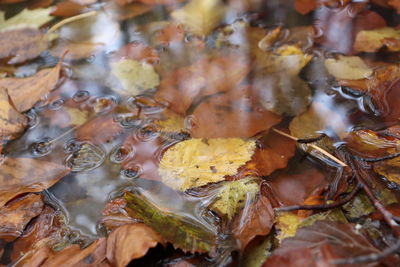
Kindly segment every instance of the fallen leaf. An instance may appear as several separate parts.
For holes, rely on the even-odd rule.
[[[77,60],[91,57],[100,52],[104,47],[103,43],[83,42],[76,42],[63,39],[59,38],[55,42],[51,47],[49,51],[52,56],[61,58],[65,54],[64,60]],[[69,52],[65,55],[66,50]]]
[[[263,266],[315,266],[336,266],[330,262],[335,259],[349,258],[374,253],[378,253],[381,251],[373,245],[364,232],[356,229],[354,224],[344,224],[326,221],[318,221],[312,225],[298,230],[295,237],[285,239],[279,248],[273,251],[272,255],[267,259]],[[395,262],[399,262],[397,256]]]
[[[354,49],[359,52],[376,52],[381,48],[387,44],[385,43],[393,39],[400,39],[400,32],[394,28],[388,27],[366,31],[361,31],[357,33],[356,38],[354,44]],[[389,46],[389,50],[393,50],[393,47]],[[398,46],[395,51],[396,51],[400,48]]]
[[[281,241],[287,238],[295,236],[301,222],[301,218],[296,214],[292,212],[279,212],[276,217],[276,227],[279,231],[278,235],[277,237],[279,241]]]
[[[159,170],[158,170],[163,182],[170,187],[183,191],[190,188],[204,185],[210,183],[224,180],[226,176],[236,174],[239,167],[249,161],[255,149],[255,141],[247,141],[237,138],[230,138],[228,139],[210,139],[206,140],[198,139],[192,139],[180,142],[169,148],[163,155],[160,162]]]
[[[185,25],[191,33],[198,35],[206,35],[210,34],[213,29],[219,24],[224,14],[224,6],[221,0],[192,0],[180,9],[173,11],[171,15],[174,20]]]
[[[28,5],[28,9],[34,10],[35,9],[42,8],[46,8],[52,5],[53,1],[54,0],[31,0],[33,1],[29,1]]]
[[[122,6],[117,3],[121,2],[125,0],[117,0],[115,4],[114,0],[107,3],[104,6],[106,13],[112,14],[110,15],[117,20],[121,21],[126,20],[140,16],[147,13],[148,12],[153,8],[151,5],[147,5],[140,3],[135,2],[122,5]]]
[[[261,183],[260,188],[260,193],[253,198],[246,201],[246,205],[238,215],[233,220],[232,230],[235,236],[240,242],[240,246],[243,250],[253,238],[259,235],[263,236],[268,234],[272,228],[274,224],[275,219],[275,215],[271,204],[269,200],[265,194],[264,185],[265,184]]]
[[[19,28],[21,29],[5,30],[0,32],[0,39],[1,43],[0,48],[0,59],[9,59],[7,63],[10,64],[18,64],[37,57],[44,51],[46,50],[48,45],[48,41],[42,31],[32,28]]]
[[[102,217],[100,221],[101,226],[105,227],[108,233],[109,233],[121,226],[129,224],[138,223],[135,219],[129,216],[125,209],[127,204],[125,198],[118,198],[110,200],[106,203],[104,208],[102,212]]]
[[[147,226],[143,224],[139,224],[134,224],[123,225],[115,230],[108,236],[107,241],[106,257],[110,264],[117,267],[122,267],[127,266],[130,261],[134,259],[140,258],[145,255],[150,248],[155,247],[159,243],[163,243],[162,237],[153,230]]]
[[[36,29],[49,22],[54,18],[50,14],[52,7],[48,8],[43,8],[32,10],[24,9],[18,14],[8,19],[5,18],[5,13],[0,11],[0,31],[8,30],[18,28],[25,28],[27,27]]]
[[[154,69],[153,66],[147,63],[134,60],[127,59],[116,62],[111,62],[111,75],[110,79],[111,87],[119,92],[123,94],[136,95],[146,90],[150,89],[155,88],[159,85],[160,81],[159,76]]]
[[[31,158],[10,158],[6,157],[4,161],[2,162],[0,170],[0,207],[4,206],[8,201],[21,194],[29,192],[39,192],[53,185],[64,176],[69,173],[69,169],[63,165],[53,162]]]
[[[69,17],[77,15],[81,13],[85,12],[86,7],[83,5],[77,2],[70,0],[67,0],[60,2],[54,6],[53,5],[53,9],[51,13],[52,16],[63,17]]]
[[[27,123],[27,118],[18,111],[15,108],[10,101],[9,94],[8,96],[7,91],[0,86],[0,140],[1,144],[5,143],[6,141],[14,139],[20,133],[24,130]]]
[[[232,90],[236,90],[249,72],[249,68],[245,61],[240,59],[234,58],[233,54],[226,57],[208,57],[198,61],[190,66],[178,69],[169,76],[163,79],[157,92],[155,98],[157,101],[165,105],[174,112],[181,115],[185,115],[192,103],[206,96],[212,95],[221,92]]]
[[[124,132],[124,128],[115,120],[113,115],[109,114],[101,115],[92,118],[88,120],[77,129],[76,134],[77,139],[84,141],[88,141],[92,143],[100,145],[107,142],[110,142],[116,138],[116,137]]]
[[[164,119],[164,118],[155,121],[154,123],[160,132],[171,133],[178,133],[183,131],[185,127],[184,122],[184,118],[178,115],[171,113],[168,117]]]
[[[9,242],[17,238],[22,234],[24,230],[26,225],[31,221],[31,219],[37,216],[42,212],[44,204],[40,195],[29,194],[16,199],[15,199],[8,203],[4,206],[0,208],[0,238]]]
[[[217,240],[217,235],[210,226],[208,226],[195,220],[193,216],[182,212],[178,214],[169,211],[163,208],[159,207],[144,196],[138,193],[134,193],[126,192],[124,196],[127,202],[127,207],[126,209],[133,218],[137,218],[157,232],[167,241],[172,243],[174,247],[179,248],[185,251],[205,253],[208,253],[213,256]],[[167,231],[164,229],[170,229]]]
[[[121,60],[132,60],[140,62],[144,62],[150,64],[155,64],[159,62],[159,56],[156,50],[149,46],[147,46],[141,43],[133,42],[134,43],[129,43],[122,47],[112,54],[112,60],[116,62],[120,61]]]
[[[388,0],[387,3],[396,10],[399,15],[400,13],[400,1],[398,0]]]
[[[373,69],[366,64],[360,57],[354,56],[343,56],[339,55],[338,59],[329,58],[325,60],[324,65],[330,75],[334,76],[337,80],[344,79],[355,80],[369,78],[373,73]]]
[[[55,87],[59,79],[61,67],[61,61],[53,68],[45,69],[38,72],[32,76],[24,78],[6,78],[0,79],[0,87],[6,88],[9,94],[11,99],[17,110],[21,112],[26,111],[32,108],[36,102],[40,100]]]
[[[199,138],[249,138],[261,132],[266,131],[281,121],[281,117],[263,108],[251,95],[245,87],[244,90],[222,94],[218,94],[211,97],[207,98],[196,107],[189,118],[187,127],[192,137]]]
[[[228,181],[223,184],[219,190],[215,200],[211,206],[212,209],[218,213],[225,216],[230,220],[235,216],[237,212],[247,205],[248,200],[253,200],[259,192],[259,186],[258,181],[253,177],[242,179],[235,181]]]

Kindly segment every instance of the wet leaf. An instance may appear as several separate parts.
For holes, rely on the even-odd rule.
[[[110,14],[116,19],[120,21],[126,20],[140,16],[147,13],[147,12],[151,11],[152,7],[152,6],[139,3],[135,2],[127,4],[121,6],[118,2],[126,1],[124,0],[117,0],[116,3],[113,1],[108,2],[105,6],[105,8],[106,12]]]
[[[9,59],[7,64],[18,64],[37,57],[44,51],[46,50],[48,45],[48,41],[45,36],[40,30],[32,28],[20,28],[22,29],[6,30],[0,32],[0,59]]]
[[[77,15],[84,12],[86,8],[85,5],[83,5],[77,2],[70,0],[67,0],[60,2],[54,6],[53,5],[53,9],[51,13],[52,16],[65,17],[69,17]]]
[[[172,213],[167,210],[158,208],[155,204],[151,202],[141,195],[134,193],[127,192],[124,197],[127,202],[127,212],[133,217],[141,220],[157,232],[167,241],[172,243],[174,247],[182,249],[183,251],[200,252],[213,254],[217,240],[216,233],[209,228],[193,219],[193,217],[189,215]],[[170,229],[167,231],[164,229]]]
[[[25,226],[29,223],[31,219],[37,216],[42,212],[44,204],[40,195],[29,194],[17,199],[15,199],[8,203],[0,209],[0,238],[9,242],[15,239],[20,236],[25,228]]]
[[[32,108],[34,104],[43,98],[49,92],[54,89],[59,79],[61,67],[61,60],[55,67],[47,69],[43,69],[32,76],[25,78],[6,78],[0,79],[0,87],[7,89],[11,99],[17,110],[21,112],[26,111]]]
[[[337,79],[344,79],[355,80],[367,78],[372,75],[373,71],[360,57],[353,56],[349,57],[339,55],[337,59],[330,58],[325,60],[324,64],[329,74],[333,75]]]
[[[389,51],[398,51],[400,47],[394,47],[390,45],[390,40],[398,40],[400,37],[400,32],[394,28],[387,27],[368,31],[360,31],[357,35],[354,44],[354,49],[359,52],[375,52],[384,46],[388,46]]]
[[[273,247],[273,243],[272,239],[269,235],[268,237],[264,238],[265,239],[256,243],[258,244],[254,244],[254,242],[250,243],[248,247],[246,249],[242,263],[244,267],[261,267],[262,265],[271,253],[272,247]]]
[[[149,46],[147,46],[141,43],[133,42],[134,43],[129,43],[122,47],[112,54],[112,60],[116,62],[123,60],[131,60],[148,63],[149,64],[156,64],[159,60],[159,56],[156,50]]]
[[[86,121],[82,126],[77,129],[76,135],[79,140],[91,142],[95,144],[101,144],[105,142],[109,142],[115,139],[119,135],[123,133],[124,129],[119,123],[115,121],[112,115],[106,115],[101,116],[97,116]]]
[[[185,128],[184,123],[184,118],[178,115],[172,113],[165,119],[161,119],[154,122],[157,127],[161,132],[172,133],[178,133],[182,131]]]
[[[329,261],[340,258],[346,258],[380,252],[380,250],[373,246],[373,245],[364,232],[356,229],[354,224],[344,224],[326,221],[318,221],[312,225],[299,229],[295,237],[285,239],[279,248],[274,251],[264,264],[264,266],[301,266],[335,266]],[[362,265],[353,265],[357,267]],[[318,254],[318,258],[314,257]]]
[[[259,235],[262,236],[267,235],[273,227],[275,220],[275,215],[271,204],[269,200],[263,187],[265,185],[261,182],[260,189],[260,193],[252,199],[247,199],[245,208],[236,216],[233,221],[232,230],[235,236],[240,242],[240,246],[243,250],[253,238]]]
[[[247,141],[237,138],[230,138],[228,139],[210,139],[206,140],[198,139],[192,139],[180,142],[170,148],[164,153],[159,165],[159,173],[164,183],[173,188],[183,191],[190,188],[204,185],[210,183],[224,180],[226,175],[234,175],[240,166],[250,160],[255,148],[255,141]]]
[[[25,27],[34,28],[38,28],[47,23],[51,21],[54,18],[50,14],[52,8],[41,8],[39,9],[31,10],[25,9],[18,14],[8,19],[5,18],[4,12],[0,12],[0,31],[18,28],[27,28]]]
[[[0,207],[18,195],[29,192],[39,192],[51,186],[68,173],[69,169],[63,165],[58,163],[42,160],[31,158],[7,158],[1,163],[0,174]]]
[[[252,177],[249,178],[242,179],[234,181],[225,182],[220,189],[216,197],[216,201],[212,204],[211,208],[220,214],[226,216],[230,221],[238,211],[247,205],[248,200],[253,200],[259,192],[259,185],[256,179]]]
[[[11,140],[18,136],[24,129],[27,123],[27,118],[18,111],[17,111],[12,103],[10,103],[10,99],[6,89],[0,87],[0,142],[3,143],[9,140]]]
[[[153,66],[147,63],[129,59],[127,60],[123,60],[116,62],[111,63],[111,73],[113,76],[111,81],[111,85],[114,89],[123,94],[136,95],[145,90],[155,88],[159,85],[160,81],[158,74],[154,70]],[[116,79],[116,81],[112,81]]]
[[[277,237],[279,241],[281,241],[287,238],[295,236],[298,228],[299,228],[301,222],[301,218],[296,214],[292,212],[281,212],[277,214],[276,219],[276,228],[281,232],[279,232]]]
[[[185,6],[180,9],[174,11],[171,15],[174,20],[187,26],[188,30],[192,33],[198,35],[208,35],[220,22],[224,13],[224,6],[221,0],[190,0]]]
[[[111,265],[118,267],[122,267],[127,266],[130,261],[141,257],[145,255],[150,248],[155,247],[159,243],[163,243],[163,240],[160,235],[155,232],[150,228],[143,224],[127,224],[129,225],[124,225],[118,228],[111,233],[107,239],[107,243],[106,256]]]
[[[104,48],[103,43],[83,42],[76,42],[63,39],[57,39],[54,44],[50,49],[50,53],[52,56],[61,58],[65,53],[65,51],[68,51],[64,58],[66,60],[77,60],[91,57],[95,55]]]

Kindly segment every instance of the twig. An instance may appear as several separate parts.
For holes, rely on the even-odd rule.
[[[71,22],[85,18],[96,15],[98,13],[95,11],[92,11],[78,15],[70,17],[59,22],[54,25],[47,31],[46,35],[48,35],[59,29],[61,27]]]
[[[387,248],[381,252],[379,253],[375,253],[349,258],[340,259],[336,259],[330,262],[334,265],[351,265],[365,263],[371,262],[378,261],[400,250],[400,240],[398,240],[394,245]]]
[[[362,187],[359,183],[357,185],[349,195],[348,195],[344,198],[340,200],[330,204],[312,205],[298,205],[288,206],[274,209],[278,212],[283,212],[299,210],[325,210],[330,209],[337,208],[345,204],[353,199],[357,194]]]
[[[381,157],[371,158],[364,158],[354,155],[352,156],[354,157],[358,160],[366,162],[376,162],[383,161],[391,159],[393,159],[400,156],[400,152],[398,153],[397,153]]]
[[[337,163],[341,166],[343,167],[347,167],[348,165],[342,161],[325,150],[319,147],[314,144],[310,144],[306,143],[304,144],[318,151],[324,155]],[[272,128],[272,130],[279,134],[280,134],[293,140],[297,142],[299,141],[299,138],[293,136],[286,133],[275,128]]]

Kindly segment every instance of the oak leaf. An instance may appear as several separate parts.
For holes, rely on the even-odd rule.
[[[251,140],[247,141],[237,138],[231,138],[227,139],[210,139],[206,140],[198,139],[192,139],[180,142],[169,148],[163,155],[161,159],[158,171],[164,183],[173,188],[183,191],[190,188],[224,180],[226,176],[236,174],[239,167],[249,161],[255,149],[255,142]]]
[[[188,30],[192,33],[198,35],[203,35],[207,36],[220,22],[224,13],[224,6],[221,0],[192,0],[180,9],[173,11],[171,15],[174,20],[187,26]]]
[[[32,108],[34,104],[43,98],[49,92],[54,89],[59,79],[61,67],[61,61],[54,67],[47,69],[43,69],[32,76],[24,78],[6,78],[0,79],[0,87],[6,88],[9,94],[11,99],[17,110],[21,112],[26,111]]]
[[[17,199],[15,199],[8,203],[4,206],[0,208],[0,239],[6,240],[9,242],[19,237],[23,232],[26,226],[30,221],[33,218],[37,216],[42,212],[44,204],[40,195],[29,194]]]

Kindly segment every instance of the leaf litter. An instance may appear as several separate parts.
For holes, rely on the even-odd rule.
[[[400,47],[398,16],[400,8],[398,1],[374,0],[364,2],[299,0],[291,1],[228,0],[60,1],[24,1],[0,0],[0,215],[0,265],[27,266],[176,266],[181,265],[246,266],[395,266],[399,264],[398,220],[400,155],[398,97],[400,87],[398,62]]]

